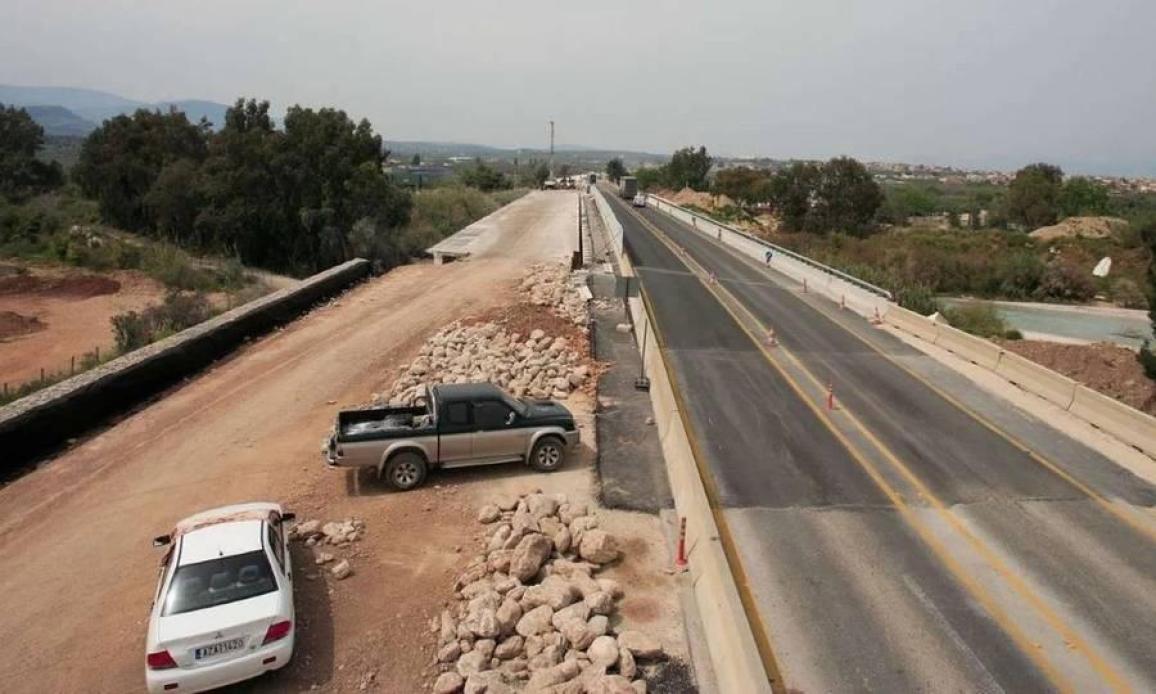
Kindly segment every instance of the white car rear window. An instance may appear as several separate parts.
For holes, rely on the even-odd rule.
[[[242,600],[275,591],[278,587],[264,551],[259,550],[202,562],[178,566],[164,601],[163,616],[179,614]]]

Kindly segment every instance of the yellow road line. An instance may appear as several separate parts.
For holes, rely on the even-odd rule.
[[[847,333],[895,366],[917,380],[966,415],[1000,437],[1034,461],[1076,488],[1090,498],[1110,514],[1118,518],[1150,540],[1156,542],[1156,526],[1140,522],[1135,516],[1116,505],[1109,499],[986,418],[920,374],[911,369],[884,351],[877,345],[852,330],[844,328]],[[724,244],[717,243],[707,235],[702,236],[757,271],[768,275],[769,280],[777,284],[766,269]],[[838,323],[819,307],[810,307],[832,322]]]
[[[983,604],[996,621],[1021,649],[1061,690],[1070,688],[1049,661],[1038,659],[1035,645],[963,570],[908,506],[897,490],[890,486],[878,471],[824,414],[789,373],[781,366],[758,337],[753,334],[720,294],[724,292],[741,308],[747,309],[721,285],[703,281],[701,272],[694,273],[707,289],[718,298],[721,305],[755,344],[768,362],[778,371],[792,389],[845,447],[852,456],[899,509],[903,516],[963,585]],[[1129,691],[1123,679],[1046,605],[1030,589],[1025,582],[1006,567],[991,550],[962,525],[938,498],[876,437],[853,415],[843,407],[843,411],[855,426],[932,504],[938,513],[952,525],[1015,590],[1028,600],[1046,622],[1087,659],[1089,663],[1115,691]],[[825,386],[785,348],[777,348],[790,356],[797,367],[822,390]],[[638,214],[639,220],[654,233],[659,241],[670,247],[673,243],[656,227]],[[701,270],[701,266],[679,247],[677,253],[694,272],[694,264]],[[755,324],[763,324],[747,311]]]

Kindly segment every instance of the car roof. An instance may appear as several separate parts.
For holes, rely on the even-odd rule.
[[[242,554],[262,549],[262,533],[265,521],[259,519],[246,518],[238,520],[226,521],[198,527],[181,535],[181,545],[178,557],[178,566],[203,562],[221,557]]]
[[[468,383],[464,384],[437,384],[433,388],[438,398],[445,400],[469,400],[477,398],[488,398],[501,397],[505,394],[501,389],[490,383]]]

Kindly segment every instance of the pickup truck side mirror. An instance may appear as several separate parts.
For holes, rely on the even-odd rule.
[[[515,421],[517,416],[514,411],[510,411],[507,415],[505,419],[505,423],[507,426],[512,425]]]
[[[284,522],[292,521],[296,519],[296,514],[293,512],[288,512],[281,514],[281,521]]]
[[[155,537],[152,541],[152,545],[155,547],[161,547],[169,545],[171,542],[171,535],[162,535]]]

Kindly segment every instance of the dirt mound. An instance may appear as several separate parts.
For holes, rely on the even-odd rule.
[[[1071,217],[1051,226],[1042,227],[1031,232],[1030,236],[1039,240],[1050,240],[1067,237],[1098,238],[1109,238],[1128,224],[1124,219],[1105,217]]]
[[[713,195],[707,192],[696,191],[688,187],[676,192],[663,191],[659,195],[680,206],[693,205],[702,209],[711,210],[734,205],[734,201],[724,195]]]
[[[27,274],[0,277],[0,295],[16,295],[25,294],[80,299],[120,292],[121,284],[116,280],[96,275],[78,275],[58,277],[47,277]]]
[[[1156,383],[1147,377],[1134,351],[1111,343],[1100,343],[1089,345],[1066,344],[1029,340],[1000,341],[1003,347],[1008,350],[1067,376],[1103,394],[1123,402],[1139,410],[1156,415]]]
[[[0,340],[21,336],[44,330],[48,326],[36,317],[25,316],[11,311],[0,311]]]

